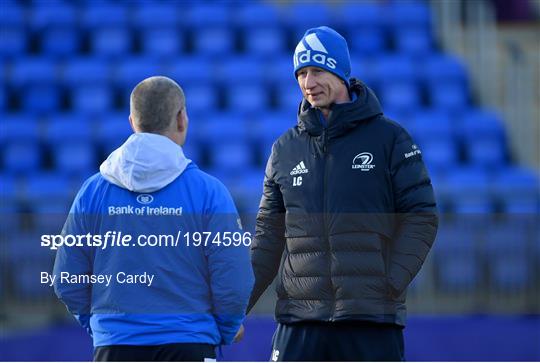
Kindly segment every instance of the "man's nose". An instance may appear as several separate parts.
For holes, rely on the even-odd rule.
[[[307,72],[305,79],[305,88],[308,89],[314,88],[316,84],[315,79],[312,73],[311,72]]]

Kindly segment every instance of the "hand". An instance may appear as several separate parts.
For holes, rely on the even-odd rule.
[[[234,338],[233,342],[236,343],[237,343],[243,339],[244,335],[244,329],[245,331],[243,324],[242,324],[239,329]]]

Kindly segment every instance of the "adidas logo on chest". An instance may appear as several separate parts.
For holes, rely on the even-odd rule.
[[[309,171],[305,166],[304,162],[302,161],[296,165],[292,170],[290,173],[290,175],[296,175],[303,174],[307,174]]]

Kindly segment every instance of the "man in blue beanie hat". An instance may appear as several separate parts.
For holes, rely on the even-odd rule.
[[[297,46],[294,55],[294,73],[303,95],[297,118],[297,125],[290,129],[275,142],[266,168],[263,193],[257,217],[256,232],[251,249],[251,258],[256,280],[248,309],[249,311],[276,276],[278,300],[276,306],[276,318],[279,324],[273,339],[272,361],[398,361],[404,359],[403,334],[406,315],[405,300],[407,287],[419,271],[433,243],[439,225],[433,189],[419,149],[401,126],[385,117],[375,94],[361,82],[350,78],[351,69],[347,41],[330,27],[322,26],[307,31]]]

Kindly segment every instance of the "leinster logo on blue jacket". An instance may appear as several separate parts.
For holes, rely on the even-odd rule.
[[[363,171],[369,171],[374,168],[376,167],[373,163],[372,165],[373,160],[373,156],[371,153],[367,152],[362,152],[354,157],[352,164],[352,169],[359,169]]]

